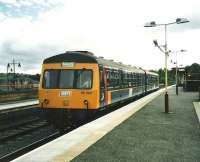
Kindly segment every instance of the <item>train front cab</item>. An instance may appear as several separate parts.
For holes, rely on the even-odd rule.
[[[43,64],[42,72],[39,90],[39,98],[40,108],[44,110],[47,117],[49,121],[57,121],[57,125],[61,126],[64,124],[72,121],[77,122],[85,119],[89,113],[88,112],[94,113],[99,107],[99,100],[100,96],[99,87],[99,79],[98,64],[92,63],[58,63],[54,64]]]

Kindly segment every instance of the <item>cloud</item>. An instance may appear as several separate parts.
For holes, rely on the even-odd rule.
[[[17,3],[16,0],[0,0],[0,2],[4,3],[13,4]]]
[[[51,10],[49,9],[55,8],[61,6],[62,2],[62,0],[59,0],[56,2],[52,0],[39,0],[41,1],[35,0],[10,0],[6,1],[4,0],[0,0],[0,6],[1,4],[0,11],[1,12],[2,12],[6,15],[10,17],[17,17],[30,16],[34,19],[36,19],[39,13],[45,12]]]
[[[123,1],[119,0],[102,1],[86,0],[64,0],[58,1],[54,0],[42,1],[31,0],[29,1],[18,1],[21,5],[32,6],[22,12],[22,8],[17,11],[22,16],[15,17],[16,13],[8,17],[1,22],[0,29],[0,55],[5,60],[0,60],[0,64],[4,65],[14,57],[22,62],[22,66],[24,71],[40,72],[40,66],[44,58],[70,50],[88,50],[95,53],[95,55],[100,56],[136,66],[142,67],[146,69],[157,69],[164,66],[164,55],[158,49],[153,46],[152,40],[157,39],[159,43],[164,44],[164,27],[148,28],[142,27],[145,23],[153,20],[159,23],[173,22],[178,17],[188,17],[192,23],[169,26],[167,35],[168,45],[170,50],[186,49],[191,53],[186,56],[186,60],[183,59],[184,64],[191,63],[198,57],[198,45],[199,39],[196,35],[200,34],[198,19],[199,11],[197,6],[195,11],[189,9],[197,5],[195,1],[186,2],[181,0],[181,9],[176,9],[180,1],[175,2],[171,0],[164,2],[160,0],[135,2],[128,0]],[[46,6],[47,10],[43,11],[36,8],[39,6]],[[38,14],[34,19],[32,17],[35,12]]]
[[[0,13],[0,21],[2,21],[6,19],[6,15],[2,13]]]

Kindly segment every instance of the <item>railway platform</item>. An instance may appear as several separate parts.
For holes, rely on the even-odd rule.
[[[0,104],[0,112],[3,111],[5,111],[18,108],[23,107],[35,105],[39,103],[39,101],[37,100],[27,100],[23,101],[19,101],[11,103],[8,103]]]
[[[94,161],[150,161],[154,162],[169,161],[186,161],[188,162],[199,161],[200,157],[200,124],[197,116],[200,115],[198,110],[200,109],[199,103],[195,102],[195,109],[192,103],[198,100],[198,94],[191,92],[183,92],[181,88],[178,96],[176,96],[175,87],[172,87],[169,91],[170,107],[171,113],[168,114],[164,113],[164,90],[157,91],[147,96],[109,114],[83,126],[69,133],[18,158],[12,161],[19,162],[45,162],[49,161],[60,162],[73,161],[71,162]]]

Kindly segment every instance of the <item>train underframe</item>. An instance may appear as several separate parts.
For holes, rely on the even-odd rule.
[[[94,116],[97,111],[96,109],[92,110],[94,109],[67,109],[61,108],[63,109],[53,108],[47,108],[43,109],[43,117],[50,123],[55,127],[60,130],[64,130],[70,128],[75,127],[82,124],[83,123],[88,120],[93,116]]]

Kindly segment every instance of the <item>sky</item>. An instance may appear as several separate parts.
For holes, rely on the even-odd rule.
[[[199,49],[200,35],[200,1],[194,0],[153,0],[149,1],[145,0],[136,1],[130,0],[0,0],[0,72],[6,72],[7,63],[11,63],[13,59],[21,63],[21,68],[16,68],[16,73],[26,73],[33,74],[41,72],[41,64],[45,58],[72,50],[87,50],[92,52],[97,56],[103,56],[104,58],[111,59],[145,69],[151,70],[156,70],[160,68],[164,68],[164,54],[157,48],[153,45],[153,40],[157,40],[160,45],[164,45],[165,41],[164,26],[159,26],[151,28],[145,28],[144,24],[153,20],[158,24],[175,22],[177,18],[186,18],[191,22],[183,24],[175,24],[167,26],[167,44],[168,50],[175,51],[186,50],[186,52],[177,53],[178,65],[190,65],[195,62],[200,63]],[[170,53],[168,60],[168,68],[174,67],[170,60],[176,61],[176,53]]]

